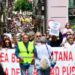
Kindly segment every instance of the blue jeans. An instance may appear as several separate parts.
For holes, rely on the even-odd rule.
[[[24,64],[20,64],[21,71],[21,75],[26,75],[26,71],[28,71],[28,75],[33,75],[34,67],[34,65],[30,65],[26,66]]]
[[[38,75],[50,75],[50,68],[45,69],[47,70],[40,69],[36,70],[38,71]]]

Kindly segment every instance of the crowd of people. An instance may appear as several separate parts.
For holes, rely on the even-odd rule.
[[[30,15],[17,14],[13,14],[12,18],[8,21],[11,21],[9,22],[10,26],[10,29],[12,33],[19,33],[23,31],[25,31],[25,32],[30,30],[33,29],[34,26],[32,24],[32,16]]]
[[[62,47],[66,48],[71,47],[75,47],[75,33],[71,28],[71,24],[67,23],[65,26],[65,28],[61,31],[63,32],[59,31],[59,35],[58,36],[52,35],[49,34],[49,30],[48,32],[47,30],[45,34],[42,34],[42,33],[38,31],[39,32],[35,32],[31,29],[33,28],[32,21],[32,20],[31,16],[23,17],[25,16],[20,15],[16,15],[16,16],[12,18],[11,23],[11,32],[16,34],[11,34],[11,38],[7,35],[4,34],[0,36],[0,51],[3,48],[16,49],[15,52],[16,57],[20,60],[21,75],[26,75],[25,73],[27,69],[28,71],[28,75],[33,75],[33,71],[34,67],[36,67],[38,72],[38,75],[50,75],[50,67],[52,67],[53,68],[56,63],[55,62],[53,63],[50,62],[50,58],[52,61],[51,55],[52,57],[52,47]]]
[[[47,44],[51,46],[52,47],[68,47],[75,46],[75,34],[71,28],[70,24],[68,22],[65,26],[65,27],[62,32],[59,32],[59,36],[52,35],[51,36],[47,30],[45,34],[43,34],[40,32],[36,32],[36,33],[33,31],[26,32],[28,35],[30,41],[33,39],[35,42],[36,45],[36,42],[40,42],[40,38],[43,36],[45,36],[47,40]],[[12,35],[11,39],[8,35],[1,35],[0,38],[0,47],[5,48],[14,48],[16,46],[17,42],[21,40],[22,35],[26,34],[23,32],[21,32],[16,35]]]
[[[21,75],[27,75],[25,74],[27,70],[28,71],[28,75],[33,75],[33,71],[35,67],[36,68],[38,73],[38,75],[50,75],[50,67],[55,67],[53,66],[57,63],[56,62],[52,63],[51,64],[50,66],[50,60],[49,60],[51,57],[52,53],[52,49],[51,48],[47,43],[46,37],[45,36],[41,36],[43,35],[39,32],[38,31],[35,35],[33,31],[31,31],[27,34],[28,33],[22,33],[21,35],[22,39],[19,41],[18,42],[16,48],[15,54],[17,57],[17,59],[18,57],[20,61]]]

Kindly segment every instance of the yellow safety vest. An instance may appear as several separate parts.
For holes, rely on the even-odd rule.
[[[33,54],[34,47],[33,43],[29,42],[28,45],[28,49],[29,53],[27,53],[27,50],[23,42],[21,41],[22,42],[18,42],[18,46],[20,51],[19,56],[20,54],[20,57],[24,58],[24,61],[20,63],[25,63],[23,64],[28,63],[30,64],[32,62]]]
[[[29,42],[32,43],[34,46],[34,40],[32,41]]]

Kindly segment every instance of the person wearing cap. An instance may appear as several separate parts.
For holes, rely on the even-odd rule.
[[[42,36],[40,39],[41,43],[42,44],[38,45],[35,46],[36,50],[37,54],[36,52],[37,56],[35,58],[35,66],[38,72],[38,75],[50,75],[50,63],[49,59],[51,55],[52,51],[51,47],[46,43],[47,41],[45,36]]]
[[[28,34],[24,34],[22,37],[22,40],[17,43],[15,54],[16,56],[20,61],[19,60],[21,71],[21,75],[26,75],[26,71],[28,71],[28,75],[33,75],[34,63],[33,65],[34,55],[34,49],[35,51],[34,44],[30,42],[29,43],[29,39]]]

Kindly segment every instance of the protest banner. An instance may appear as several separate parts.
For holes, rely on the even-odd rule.
[[[75,75],[75,49],[74,51],[75,48],[64,48],[60,47],[62,48],[58,47],[57,48],[53,48],[53,58],[56,59],[56,66],[55,66],[53,70],[52,68],[51,75]]]
[[[56,64],[54,68],[55,69],[51,69],[51,74],[49,75],[75,75],[75,49],[74,51],[75,48],[68,48],[58,47],[54,47],[56,48],[52,48],[53,52],[53,59],[57,60],[56,61]],[[9,49],[5,50],[7,49],[2,49],[0,52],[0,61],[2,64],[5,71],[7,75],[21,75],[20,73],[20,69],[19,64],[18,62],[20,61],[16,58],[15,53],[15,49]],[[37,72],[34,74],[37,75]]]
[[[47,30],[49,30],[49,34],[52,35],[59,36],[60,23],[55,21],[49,21],[48,24],[49,29]]]
[[[18,64],[19,60],[16,58],[15,53],[15,49],[2,49],[0,52],[0,62],[1,62],[5,72],[6,72],[6,75],[20,75],[20,71],[19,62]]]

